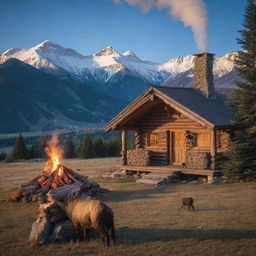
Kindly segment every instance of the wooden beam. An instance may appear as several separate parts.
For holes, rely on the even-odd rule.
[[[171,134],[170,130],[167,130],[166,133],[166,137],[167,153],[167,161],[168,165],[171,164],[172,160],[171,162],[171,156],[172,152],[171,147],[172,146],[171,143]]]
[[[216,150],[217,152],[216,147],[216,130],[214,127],[213,130],[211,132],[211,169],[214,170],[216,169]]]
[[[122,132],[122,149],[121,153],[122,157],[122,164],[125,165],[127,164],[127,132],[128,131],[124,130]]]

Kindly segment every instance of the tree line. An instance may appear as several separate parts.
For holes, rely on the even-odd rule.
[[[63,146],[64,150],[64,158],[80,158],[84,159],[98,157],[116,157],[120,156],[121,147],[120,136],[113,136],[107,139],[105,139],[101,136],[94,137],[89,134],[86,134],[81,138],[80,143],[76,143],[71,138],[64,140]],[[14,146],[12,152],[8,155],[5,153],[0,153],[0,161],[5,160],[9,161],[16,160],[24,160],[40,158],[45,158],[45,151],[44,153],[45,144],[34,144],[30,146],[26,145],[24,137],[20,134],[17,138]],[[134,141],[133,135],[128,140],[128,147],[133,149]]]

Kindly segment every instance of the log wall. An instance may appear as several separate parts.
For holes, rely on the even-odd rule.
[[[159,104],[151,109],[136,122],[138,129],[135,135],[136,143],[136,148],[146,149],[151,151],[151,165],[166,165],[171,164],[173,151],[171,138],[174,132],[184,132],[184,137],[189,130],[190,135],[194,136],[195,142],[191,141],[188,143],[185,138],[184,149],[184,163],[186,160],[186,156],[187,152],[204,152],[211,153],[211,146],[212,136],[211,131],[200,124],[192,120],[188,117],[178,112],[165,104]],[[217,153],[224,152],[227,148],[230,138],[230,133],[223,129],[221,130],[217,130],[216,135]],[[193,145],[190,148],[189,144]]]
[[[151,165],[166,165],[170,163],[170,156],[171,152],[170,145],[170,137],[172,132],[179,131],[183,131],[185,135],[186,130],[192,131],[202,137],[202,139],[206,133],[210,134],[210,131],[203,127],[199,124],[192,120],[188,117],[178,112],[164,104],[159,104],[142,117],[138,123],[143,139],[145,142],[142,147],[152,152],[151,157]],[[189,150],[196,151],[205,151],[210,152],[210,144],[208,145],[203,138],[201,143],[204,146],[197,146]]]

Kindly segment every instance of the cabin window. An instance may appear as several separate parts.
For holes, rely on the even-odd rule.
[[[210,147],[211,141],[210,133],[200,133],[202,134],[197,134],[197,146],[200,147]]]
[[[159,143],[158,137],[158,133],[156,132],[150,132],[152,133],[148,133],[147,145],[150,146],[158,146],[158,141]]]

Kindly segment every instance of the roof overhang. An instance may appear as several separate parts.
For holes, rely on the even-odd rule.
[[[150,87],[130,104],[114,118],[108,123],[103,127],[105,131],[115,130],[119,130],[120,128],[130,116],[134,114],[140,107],[147,103],[156,99],[160,99],[162,101],[167,105],[173,108],[183,114],[187,116],[192,120],[200,124],[204,127],[211,129],[212,129],[216,126],[215,125],[199,115],[189,109],[175,100],[161,92],[161,91],[154,87]]]

